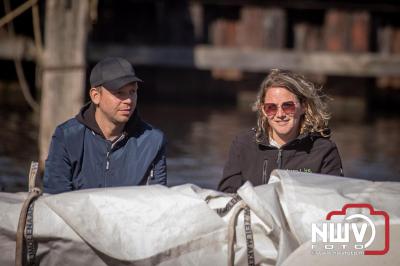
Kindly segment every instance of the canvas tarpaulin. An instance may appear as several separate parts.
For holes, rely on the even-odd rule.
[[[211,190],[202,189],[193,185],[184,185],[171,188],[160,186],[128,187],[84,190],[52,195],[43,195],[34,203],[33,224],[33,237],[37,244],[36,261],[43,265],[227,265],[229,250],[232,245],[235,265],[244,265],[248,264],[249,244],[245,223],[244,211],[238,212],[237,223],[232,223],[237,209],[244,206],[250,208],[254,261],[255,265],[280,265],[300,246],[308,243],[311,237],[311,223],[323,220],[328,212],[341,208],[344,203],[359,202],[371,203],[375,208],[387,211],[390,215],[392,225],[399,224],[400,210],[397,206],[400,199],[400,183],[390,182],[373,182],[355,179],[278,170],[273,172],[270,184],[254,187],[248,182],[238,190],[239,202],[223,215],[219,216],[216,210],[225,207],[234,196]],[[0,265],[14,265],[15,247],[15,237],[19,213],[27,193],[0,193]],[[229,226],[235,227],[235,239],[229,233]]]

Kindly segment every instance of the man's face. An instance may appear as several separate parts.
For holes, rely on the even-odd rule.
[[[129,119],[133,113],[136,107],[137,101],[137,91],[138,87],[136,82],[125,85],[117,90],[108,90],[103,87],[100,90],[96,89],[91,89],[97,91],[91,91],[91,97],[93,102],[98,106],[97,110],[101,116],[106,119],[110,122],[117,125],[117,124],[126,123]]]

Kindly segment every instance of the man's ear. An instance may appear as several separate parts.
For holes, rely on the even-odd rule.
[[[97,88],[91,88],[89,92],[90,97],[92,102],[96,105],[98,105],[100,101],[100,90]]]

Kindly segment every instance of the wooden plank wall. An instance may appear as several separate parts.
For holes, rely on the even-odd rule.
[[[235,21],[224,19],[217,19],[211,26],[211,31],[210,42],[214,45],[218,47],[255,48],[283,49],[285,46],[285,41],[286,35],[285,31],[286,27],[286,15],[283,9],[275,8],[263,8],[251,6],[241,8],[240,17],[239,21]],[[218,78],[231,80],[240,79],[242,76],[242,72],[234,68],[230,69],[221,69],[213,68],[212,73],[214,78]]]
[[[400,71],[392,68],[399,66],[400,46],[400,27],[391,25],[383,25],[377,30],[374,21],[376,14],[370,11],[335,9],[318,10],[318,22],[307,17],[307,13],[298,15],[297,21],[292,19],[292,14],[286,8],[243,5],[233,9],[221,7],[215,12],[215,6],[203,4],[199,1],[194,1],[195,5],[189,4],[190,13],[188,21],[193,23],[196,42],[191,45],[182,46],[178,39],[188,35],[184,27],[164,27],[164,34],[169,35],[171,31],[181,36],[177,38],[171,38],[169,43],[160,42],[155,44],[144,43],[142,46],[128,41],[107,43],[103,41],[96,43],[89,42],[88,57],[89,61],[96,61],[101,56],[116,54],[132,58],[132,63],[152,66],[193,67],[201,69],[211,69],[214,77],[230,80],[241,80],[245,71],[264,73],[268,71],[272,61],[280,66],[297,71],[318,71],[314,74],[332,75],[379,76],[378,83],[381,87],[396,86],[400,81],[392,76],[399,76]],[[32,40],[24,38],[12,40],[2,37],[0,43],[0,58],[9,59],[17,57],[32,61],[35,57],[35,50]],[[323,57],[326,65],[316,68],[317,62],[311,62],[309,67],[306,62]],[[214,17],[211,21],[207,19],[207,11],[210,7]],[[198,54],[202,54],[201,64],[197,63]],[[220,61],[212,60],[215,55],[220,56]],[[98,31],[105,30],[100,22]],[[151,2],[146,10],[151,13]],[[163,3],[164,9],[173,8]],[[208,48],[200,45],[209,44]],[[296,10],[298,14],[303,10]],[[229,52],[222,49],[229,48]],[[233,58],[226,58],[232,54]],[[226,63],[233,63],[227,67]],[[306,5],[301,7],[307,9]]]
[[[362,54],[371,53],[371,14],[366,11],[351,11],[335,9],[326,10],[322,25],[317,25],[306,21],[298,22],[293,25],[293,50],[299,52],[324,52]],[[210,27],[210,43],[218,47],[241,48],[255,49],[259,48],[271,50],[279,49],[284,51],[289,46],[286,39],[287,33],[287,15],[284,9],[247,6],[241,8],[240,20],[217,19]],[[378,29],[377,39],[378,47],[376,53],[384,55],[398,55],[400,51],[400,29],[391,26]],[[242,73],[234,69],[224,70],[213,68],[213,77],[225,79],[240,79]],[[385,77],[377,79],[380,86],[391,86],[400,87],[400,78],[392,77]]]
[[[400,29],[392,26],[386,26],[381,28],[378,34],[378,45],[380,54],[387,55],[400,55]],[[390,88],[400,90],[400,76],[392,77],[379,77],[377,80],[377,86],[382,89]]]

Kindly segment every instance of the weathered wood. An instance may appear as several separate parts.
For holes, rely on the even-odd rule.
[[[203,5],[199,2],[191,1],[189,4],[189,11],[191,19],[193,26],[194,35],[196,43],[201,42],[203,41],[204,35],[203,37],[204,27],[204,14]]]
[[[20,15],[33,6],[37,4],[38,0],[29,0],[27,1],[15,9],[9,12],[3,17],[0,18],[0,28],[1,28],[8,23],[9,23],[14,19]]]
[[[261,8],[248,6],[250,7],[243,7],[241,11],[241,18],[237,28],[237,42],[239,47],[264,48],[278,49],[283,48],[285,44],[286,28],[286,14],[284,10],[277,8]]]
[[[269,8],[264,11],[265,16],[262,25],[262,27],[266,35],[265,46],[263,47],[273,49],[281,49],[285,47],[286,39],[286,14],[285,10],[278,8]]]
[[[229,20],[223,19],[218,19],[211,25],[210,34],[212,44],[219,47],[235,47],[238,45],[237,40],[237,22]],[[210,71],[212,72],[212,77],[216,79],[231,80],[240,80],[242,77],[242,72],[234,68],[232,69],[222,69],[214,68]]]
[[[325,17],[324,30],[325,50],[336,52],[334,51],[345,52],[343,51],[360,53],[361,52],[368,52],[369,46],[370,19],[370,15],[366,12],[351,12],[339,10],[329,10]]]
[[[389,56],[393,56],[393,54],[400,56],[400,28],[395,28],[388,26],[384,27],[379,29],[378,32],[378,50],[381,54]],[[380,88],[393,88],[400,89],[400,76],[392,77],[388,77],[381,77],[377,79],[377,86]]]
[[[243,47],[260,48],[264,46],[267,37],[264,31],[262,26],[264,18],[265,18],[264,9],[258,7],[250,6],[246,6],[241,9],[240,21],[237,28],[237,40],[238,46]]]
[[[349,34],[349,30],[351,26],[351,17],[348,12],[343,11],[339,10],[329,10],[325,16],[324,28],[323,32],[324,32],[325,50],[335,52],[341,52],[348,51],[349,44],[350,38]]]
[[[326,74],[352,76],[381,76],[400,75],[400,54],[392,55],[393,51],[398,49],[393,49],[397,44],[394,31],[390,31],[390,37],[383,38],[388,34],[388,29],[379,32],[380,40],[379,53],[363,53],[356,55],[349,53],[341,53],[317,52],[273,51],[258,49],[227,48],[207,46],[195,46],[195,48],[179,47],[137,47],[118,45],[110,45],[90,44],[88,56],[92,62],[97,61],[109,55],[122,56],[129,58],[135,65],[177,67],[190,67],[202,69],[223,68],[230,69],[234,67],[241,70],[255,72],[264,72],[274,67],[310,72],[314,69],[316,74]],[[10,40],[3,38],[0,43],[0,58],[4,59],[21,58],[25,60],[33,60],[35,56],[33,40],[17,39]],[[195,54],[201,54],[200,63],[195,63]],[[211,58],[217,54],[218,59]],[[71,71],[75,67],[71,63]],[[304,62],[299,65],[295,62]],[[74,64],[77,69],[79,64]],[[230,62],[231,66],[226,67]],[[47,62],[48,66],[52,62]],[[52,65],[54,70],[56,65]],[[230,60],[229,56],[233,56]]]
[[[200,68],[206,68],[212,65],[220,68],[236,66],[239,69],[250,71],[267,71],[272,68],[280,68],[303,72],[319,74],[326,74],[350,76],[365,76],[388,75],[400,75],[400,56],[394,55],[387,57],[379,56],[371,54],[359,54],[355,55],[347,53],[331,53],[325,52],[303,53],[277,51],[259,50],[245,50],[225,48],[221,49],[214,48],[210,50],[206,47],[195,49],[195,64]]]
[[[400,54],[400,28],[396,28],[398,29],[395,29],[393,33],[392,48],[392,52],[396,54]]]
[[[10,37],[2,36],[0,42],[0,59],[12,60],[17,59],[31,60],[35,60],[36,54],[36,50],[34,42],[31,38],[25,37],[24,36]]]
[[[393,33],[394,29],[392,27],[386,26],[378,29],[378,52],[382,54],[389,54],[393,52],[392,49],[392,45]]]
[[[346,0],[334,1],[308,0],[297,1],[289,0],[275,0],[261,1],[237,0],[233,0],[229,1],[225,0],[215,0],[211,1],[209,0],[207,1],[202,1],[205,3],[211,3],[215,5],[228,6],[243,6],[248,5],[252,3],[257,4],[263,4],[271,6],[278,6],[282,8],[288,9],[301,10],[307,9],[308,10],[323,10],[336,9],[359,10],[363,10],[375,12],[382,12],[391,14],[400,12],[400,7],[397,1],[393,1],[388,0],[384,1],[350,1]]]
[[[41,105],[40,132],[39,146],[40,154],[40,160],[42,164],[47,156],[48,149],[52,134],[56,126],[76,114],[81,106],[83,101],[86,71],[86,50],[89,13],[89,1],[81,1],[75,0],[69,1],[47,0],[46,4],[45,33],[45,45],[43,61],[43,83]]]
[[[211,25],[210,30],[210,40],[213,45],[218,46],[224,47],[228,46],[235,47],[237,46],[237,22],[229,20],[223,19],[218,19]]]
[[[392,55],[368,53],[363,53],[357,54],[337,52],[317,52],[273,51],[265,49],[252,49],[225,47],[197,46],[195,48],[173,47],[140,47],[93,44],[89,46],[88,52],[89,60],[96,61],[106,56],[118,55],[125,57],[135,65],[154,65],[170,67],[189,67],[208,70],[213,68],[228,69],[236,68],[240,70],[252,72],[266,72],[273,68],[279,68],[292,70],[307,73],[350,76],[381,76],[400,75],[400,55]]]
[[[300,51],[318,51],[322,50],[323,45],[322,42],[322,37],[321,28],[316,26],[305,23],[299,23],[294,26],[294,46],[295,50]]]
[[[355,52],[367,52],[369,49],[369,43],[370,21],[370,17],[369,13],[365,12],[356,12],[358,13],[353,13],[351,17],[352,19],[351,32],[350,51]]]

